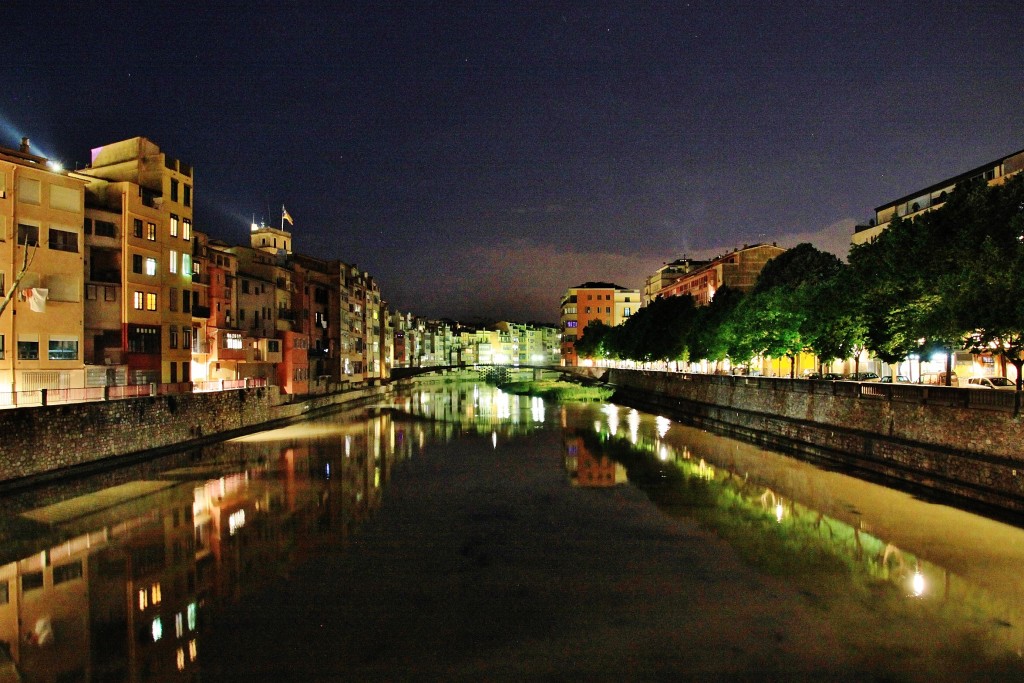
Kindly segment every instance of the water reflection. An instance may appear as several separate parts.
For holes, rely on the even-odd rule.
[[[715,525],[713,520],[729,514],[729,526],[743,520],[752,535],[780,534],[777,546],[794,556],[788,564],[813,563],[816,557],[831,556],[854,572],[854,580],[875,580],[890,584],[899,595],[931,604],[937,617],[953,618],[999,641],[1019,656],[1024,654],[1024,580],[1018,570],[1024,560],[1024,530],[952,508],[923,501],[902,493],[790,458],[674,423],[660,416],[644,416],[635,434],[632,427],[628,438],[617,433],[618,413],[625,411],[631,420],[634,410],[605,406],[601,411],[603,420],[593,422],[597,429],[576,428],[566,439],[567,464],[573,454],[584,450],[593,461],[609,458],[625,467],[630,482],[644,489],[655,502],[674,514],[689,514]],[[594,410],[583,407],[581,415],[564,417],[564,423],[589,424]],[[580,407],[563,407],[564,411],[579,412]]]
[[[15,665],[26,681],[191,680],[199,677],[204,640],[216,626],[216,611],[257,589],[287,579],[295,563],[317,557],[325,546],[344,546],[380,505],[397,463],[417,457],[431,444],[478,436],[481,454],[544,430],[561,429],[569,482],[585,488],[636,484],[669,514],[692,514],[709,523],[728,513],[737,525],[779,542],[768,547],[791,557],[772,561],[789,567],[839,561],[855,579],[883,581],[909,602],[934,607],[938,616],[971,621],[981,631],[1019,653],[1024,647],[1024,583],[1018,570],[1024,560],[1024,531],[916,498],[627,408],[591,403],[552,406],[537,398],[513,396],[482,385],[425,384],[370,413],[335,417],[273,431],[62,486],[5,498],[0,504],[0,670]]]
[[[68,495],[46,505],[26,508],[27,496],[5,502],[0,580],[0,638],[6,667],[16,666],[25,681],[147,680],[194,680],[205,634],[211,626],[210,612],[258,587],[286,578],[294,561],[315,554],[318,543],[343,543],[380,504],[382,489],[396,460],[410,457],[433,430],[429,424],[400,425],[384,414],[347,422],[316,422],[266,433],[209,448],[187,466],[171,466],[152,479],[138,479]]]

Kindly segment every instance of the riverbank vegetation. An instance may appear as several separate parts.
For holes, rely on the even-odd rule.
[[[613,389],[608,386],[583,384],[561,380],[516,381],[499,385],[501,389],[507,393],[521,395],[538,396],[548,400],[557,401],[607,401],[613,393]]]
[[[733,367],[746,365],[756,357],[789,358],[792,377],[798,353],[813,352],[821,364],[858,356],[865,350],[890,365],[912,356],[962,349],[999,356],[1017,368],[1019,390],[1024,358],[1024,174],[1001,185],[988,186],[981,180],[960,183],[942,206],[909,218],[895,217],[873,242],[852,246],[847,263],[808,244],[800,244],[767,263],[752,290],[746,294],[722,286],[708,306],[697,307],[689,295],[656,300],[616,328],[592,321],[574,345],[580,358],[677,363],[705,360],[716,365],[728,359]]]

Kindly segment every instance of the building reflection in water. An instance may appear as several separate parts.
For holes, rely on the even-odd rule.
[[[0,568],[0,671],[15,668],[25,681],[74,681],[197,680],[204,630],[211,627],[209,613],[219,605],[236,601],[250,591],[286,577],[290,566],[320,543],[343,544],[379,504],[394,461],[411,456],[414,445],[432,437],[430,425],[398,426],[387,413],[365,420],[310,423],[264,433],[205,449],[196,464],[164,470],[156,479],[128,481],[9,515],[3,522],[4,548]]]
[[[791,537],[826,546],[866,576],[891,582],[909,599],[966,612],[1019,653],[1024,642],[1024,583],[1019,570],[1024,561],[1024,530],[916,499],[911,496],[640,412],[591,402],[551,407],[539,399],[509,395],[484,385],[424,384],[378,409],[295,425],[148,464],[0,501],[0,656],[0,673],[14,665],[28,681],[182,681],[199,679],[204,637],[214,628],[217,609],[287,577],[295,562],[316,556],[322,547],[345,545],[378,507],[397,462],[419,456],[428,445],[467,436],[479,438],[482,450],[561,425],[568,478],[578,486],[612,486],[628,479],[658,502],[709,505],[715,495],[759,514],[767,527],[784,528]]]
[[[1024,655],[1024,579],[1018,570],[1024,563],[1024,529],[949,507],[928,503],[910,495],[759,448],[650,415],[636,419],[636,411],[621,407],[561,406],[566,465],[572,479],[583,482],[585,469],[589,479],[608,482],[607,458],[625,467],[630,482],[645,490],[653,500],[679,510],[707,505],[717,496],[720,508],[758,510],[786,530],[788,539],[803,538],[793,547],[827,547],[829,552],[847,559],[860,575],[892,583],[899,595],[933,604],[937,614],[969,623],[1000,641],[1019,656]],[[629,434],[620,432],[620,414],[625,412]],[[763,533],[764,526],[753,524],[753,533]],[[696,496],[697,500],[682,499],[681,495]]]

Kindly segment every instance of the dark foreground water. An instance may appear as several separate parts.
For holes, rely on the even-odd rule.
[[[0,508],[0,681],[667,680],[1024,680],[1024,531],[629,409],[596,403],[560,405],[506,395],[483,385],[427,385],[374,409],[337,415],[96,477],[3,499]]]

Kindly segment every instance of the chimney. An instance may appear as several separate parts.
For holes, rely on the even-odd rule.
[[[27,154],[30,153],[30,142],[28,137],[22,137],[21,143],[19,148],[20,152]]]

